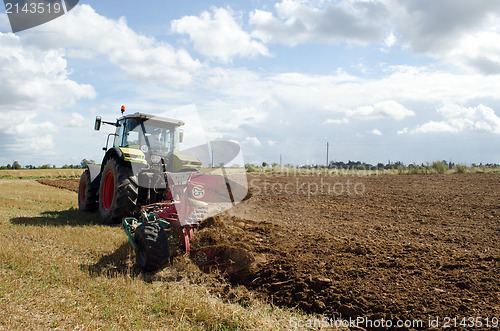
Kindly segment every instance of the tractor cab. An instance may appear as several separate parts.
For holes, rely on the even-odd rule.
[[[119,121],[119,127],[117,127],[116,134],[114,141],[114,146],[126,148],[139,149],[145,153],[150,153],[162,155],[167,155],[173,152],[174,148],[177,144],[175,137],[179,130],[176,123],[172,123],[148,120],[144,121],[136,117],[125,117]]]
[[[161,167],[163,171],[177,172],[181,171],[200,170],[202,163],[195,158],[181,155],[178,150],[179,146],[183,139],[183,131],[179,128],[185,124],[180,120],[142,113],[136,112],[137,113],[123,116],[116,121],[116,123],[102,121],[100,117],[96,118],[95,130],[100,130],[101,123],[110,124],[116,127],[116,132],[108,135],[106,146],[102,149],[108,151],[109,138],[114,136],[113,143],[113,149],[118,149],[121,153],[124,160],[140,166],[141,165],[152,167]]]

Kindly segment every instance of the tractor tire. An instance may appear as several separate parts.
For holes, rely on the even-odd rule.
[[[136,246],[136,260],[139,265],[144,271],[149,272],[160,270],[167,266],[170,260],[170,253],[168,237],[165,231],[160,226],[158,223],[150,222],[152,223],[143,223],[135,230],[134,239]]]
[[[84,211],[94,211],[98,209],[98,202],[97,193],[98,189],[91,186],[91,181],[90,174],[89,170],[85,170],[82,174],[80,179],[78,195],[78,202],[79,210]]]
[[[110,158],[105,165],[102,172],[99,190],[99,210],[101,218],[105,223],[110,224],[120,223],[124,217],[131,216],[134,214],[136,208],[138,195],[138,185],[130,164],[120,159],[114,158]]]

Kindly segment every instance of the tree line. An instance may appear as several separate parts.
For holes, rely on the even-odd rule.
[[[445,160],[429,163],[429,162],[418,164],[414,163],[408,164],[398,161],[393,162],[389,160],[387,163],[378,163],[375,165],[369,163],[358,161],[353,161],[349,160],[348,162],[340,161],[330,161],[327,168],[324,164],[301,165],[285,164],[283,168],[308,169],[334,169],[357,170],[399,170],[403,169],[410,170],[428,168],[430,167],[439,168],[439,170],[453,169],[464,165],[457,164]],[[281,168],[280,164],[263,162],[259,165],[248,163],[244,165],[248,172]],[[473,168],[478,167],[495,168],[499,168],[500,165],[493,163],[481,164],[472,163],[470,167]]]
[[[46,164],[38,166],[30,165],[32,164],[22,166],[18,161],[14,161],[10,164],[0,166],[0,170],[10,170],[33,169],[54,169],[58,168],[54,165]],[[80,169],[84,168],[89,164],[96,164],[95,160],[90,160],[84,159],[78,164],[67,164],[63,165],[60,169]]]

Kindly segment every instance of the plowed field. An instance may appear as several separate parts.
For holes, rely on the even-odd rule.
[[[254,253],[257,260],[247,271],[231,276],[231,283],[242,285],[275,304],[293,307],[330,317],[403,320],[423,320],[427,329],[429,317],[439,318],[441,328],[445,318],[460,320],[464,317],[481,317],[483,322],[500,318],[500,174],[449,174],[442,175],[356,176],[279,176],[249,175],[249,185],[253,194],[252,198],[238,205],[227,213],[216,217],[222,239],[238,243]],[[77,181],[73,180],[58,186],[76,189]]]

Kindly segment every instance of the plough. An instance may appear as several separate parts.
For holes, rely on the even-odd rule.
[[[199,246],[193,247],[192,242],[200,223],[208,215],[210,203],[232,200],[231,186],[235,187],[235,184],[229,185],[227,177],[194,173],[167,173],[169,192],[165,201],[142,206],[139,219],[132,217],[123,218],[122,225],[135,252],[137,263],[146,271],[154,271],[165,267],[169,262],[171,255],[169,238],[179,238],[181,248],[201,270],[208,271],[218,270],[230,274],[244,269],[254,262],[254,257],[244,249],[225,245]]]

